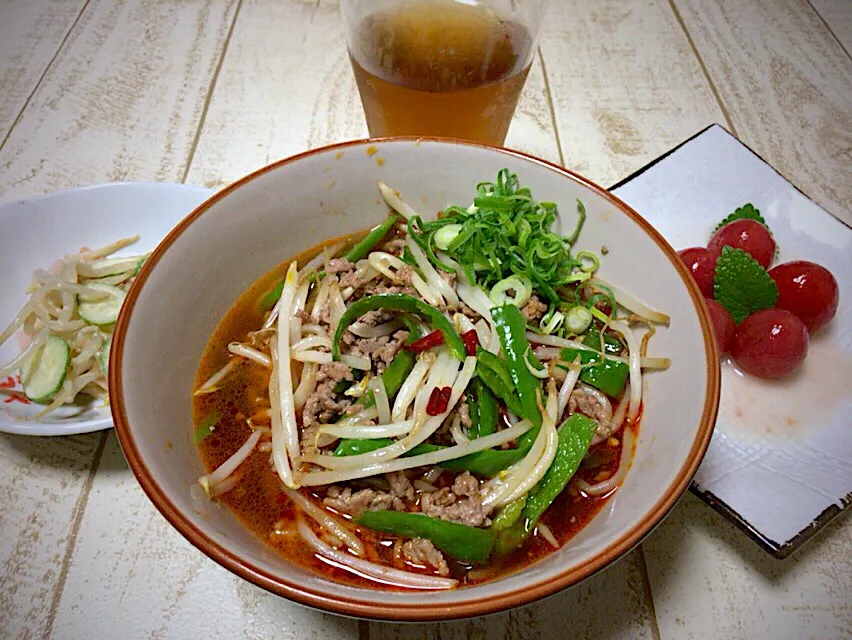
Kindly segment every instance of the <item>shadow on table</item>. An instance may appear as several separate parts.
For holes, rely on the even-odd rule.
[[[27,466],[32,470],[45,469],[60,473],[67,471],[73,475],[90,471],[96,462],[98,474],[130,474],[129,468],[121,453],[114,433],[111,429],[92,433],[51,437],[39,437],[0,433],[0,448],[9,463]],[[117,455],[113,454],[113,449],[118,451]]]
[[[15,463],[50,467],[59,470],[65,468],[71,471],[77,471],[82,468],[88,468],[101,441],[105,436],[105,432],[92,433],[57,437],[40,437],[8,434],[4,433],[0,434],[0,451],[3,451],[10,462]]]

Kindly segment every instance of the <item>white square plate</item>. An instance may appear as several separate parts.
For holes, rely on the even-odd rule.
[[[765,381],[737,372],[729,361],[723,364],[721,403],[714,434],[707,454],[694,480],[692,491],[731,520],[770,553],[780,558],[788,555],[852,502],[852,318],[852,230],[812,201],[720,125],[712,125],[610,189],[652,223],[676,249],[706,245],[716,224],[742,204],[752,202],[762,213],[776,239],[780,254],[774,264],[802,259],[822,264],[836,276],[840,291],[840,305],[832,323],[811,337],[808,355],[802,368],[786,380]]]

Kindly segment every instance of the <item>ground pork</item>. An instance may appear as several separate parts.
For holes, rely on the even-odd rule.
[[[415,499],[415,491],[404,470],[385,474],[391,490],[391,494],[396,498],[406,500],[413,502]]]
[[[568,406],[569,413],[578,412],[594,420],[597,424],[596,435],[601,438],[608,437],[613,432],[612,415],[612,407],[610,401],[602,392],[582,383],[574,389],[569,397]]]
[[[548,305],[542,302],[537,296],[533,294],[521,309],[524,318],[528,324],[533,324],[538,322],[548,310]]]
[[[317,372],[317,385],[315,390],[308,398],[303,410],[302,423],[303,427],[302,438],[303,451],[306,444],[314,448],[314,439],[309,437],[309,428],[329,421],[336,415],[345,411],[352,401],[349,397],[334,393],[333,388],[340,381],[350,381],[354,379],[350,368],[339,361],[320,365]]]
[[[470,429],[472,425],[472,421],[470,413],[470,408],[468,402],[467,397],[463,396],[459,402],[457,412],[461,422],[461,425],[466,429]]]
[[[363,289],[364,296],[375,295],[398,294],[404,294],[419,297],[419,295],[412,285],[408,282],[401,284],[394,283],[385,278],[380,278],[369,282]]]
[[[370,311],[361,316],[357,321],[361,323],[370,326],[376,326],[387,322],[393,318],[394,314],[388,311],[380,309],[375,309],[377,310]]]
[[[379,250],[399,257],[402,253],[405,245],[405,239],[401,237],[395,237],[388,240],[379,247]]]
[[[339,512],[357,517],[368,511],[377,511],[390,509],[393,505],[393,496],[389,493],[368,488],[362,489],[353,493],[351,488],[347,487],[342,489],[336,486],[332,486],[328,490],[323,503]]]
[[[327,274],[340,274],[352,272],[356,269],[356,265],[352,262],[344,258],[335,258],[330,260],[327,269]]]
[[[273,327],[268,329],[261,329],[257,331],[249,332],[248,336],[251,345],[256,348],[261,349],[268,345],[271,338],[277,332]]]
[[[470,473],[466,472],[457,476],[451,489],[445,488],[435,492],[421,494],[421,511],[426,515],[475,527],[480,526],[486,521],[488,510],[482,505],[479,495],[479,483]]]
[[[405,541],[402,546],[402,555],[406,562],[415,565],[428,567],[436,569],[439,575],[446,576],[449,574],[449,568],[443,555],[434,545],[430,540],[423,538],[416,538]]]
[[[457,274],[454,272],[448,272],[438,268],[438,272],[441,277],[450,287],[455,288],[457,278]]]
[[[353,292],[362,288],[366,282],[366,278],[357,271],[352,271],[339,274],[340,281],[339,282],[341,289],[352,288]]]
[[[409,332],[401,329],[397,331],[391,336],[382,336],[374,338],[357,338],[351,343],[350,352],[352,355],[369,357],[376,369],[377,373],[381,373],[393,359],[402,347],[409,336]]]

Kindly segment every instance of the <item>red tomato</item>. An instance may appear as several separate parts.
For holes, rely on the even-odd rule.
[[[723,355],[729,352],[733,343],[736,333],[736,327],[730,315],[723,305],[713,299],[705,298],[705,299],[712,322],[720,353]]]
[[[740,219],[729,223],[715,233],[708,244],[708,249],[718,257],[721,253],[723,247],[728,246],[741,249],[749,254],[766,269],[768,269],[774,257],[776,246],[774,240],[766,227],[757,221],[749,219]]]
[[[714,293],[713,287],[716,263],[718,254],[710,252],[708,249],[701,247],[693,247],[679,251],[678,254],[690,271],[705,298],[714,298]]]
[[[762,378],[779,378],[790,374],[801,365],[807,354],[809,338],[806,326],[799,318],[789,311],[775,308],[758,311],[751,315],[738,326],[731,354],[737,365],[746,372]]]
[[[795,261],[778,265],[768,272],[778,286],[779,296],[776,307],[790,311],[800,318],[811,333],[826,325],[835,315],[838,307],[839,299],[838,283],[830,271],[819,265],[806,261]]]

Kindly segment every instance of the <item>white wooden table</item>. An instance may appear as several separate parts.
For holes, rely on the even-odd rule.
[[[493,617],[439,625],[393,625],[352,621],[302,608],[240,581],[187,544],[150,505],[126,466],[112,432],[42,440],[0,434],[0,635],[4,638],[350,638],[354,639],[577,638],[852,638],[852,520],[843,516],[790,560],[772,560],[723,519],[688,494],[648,540],[619,563],[577,587],[530,607]],[[364,136],[366,131],[341,34],[337,3],[329,0],[6,0],[0,2],[0,199],[6,200],[105,181],[158,180],[218,187],[270,161],[326,143]],[[548,26],[506,144],[561,163],[604,185],[611,184],[711,122],[726,126],[832,213],[852,224],[852,0],[554,0]]]

